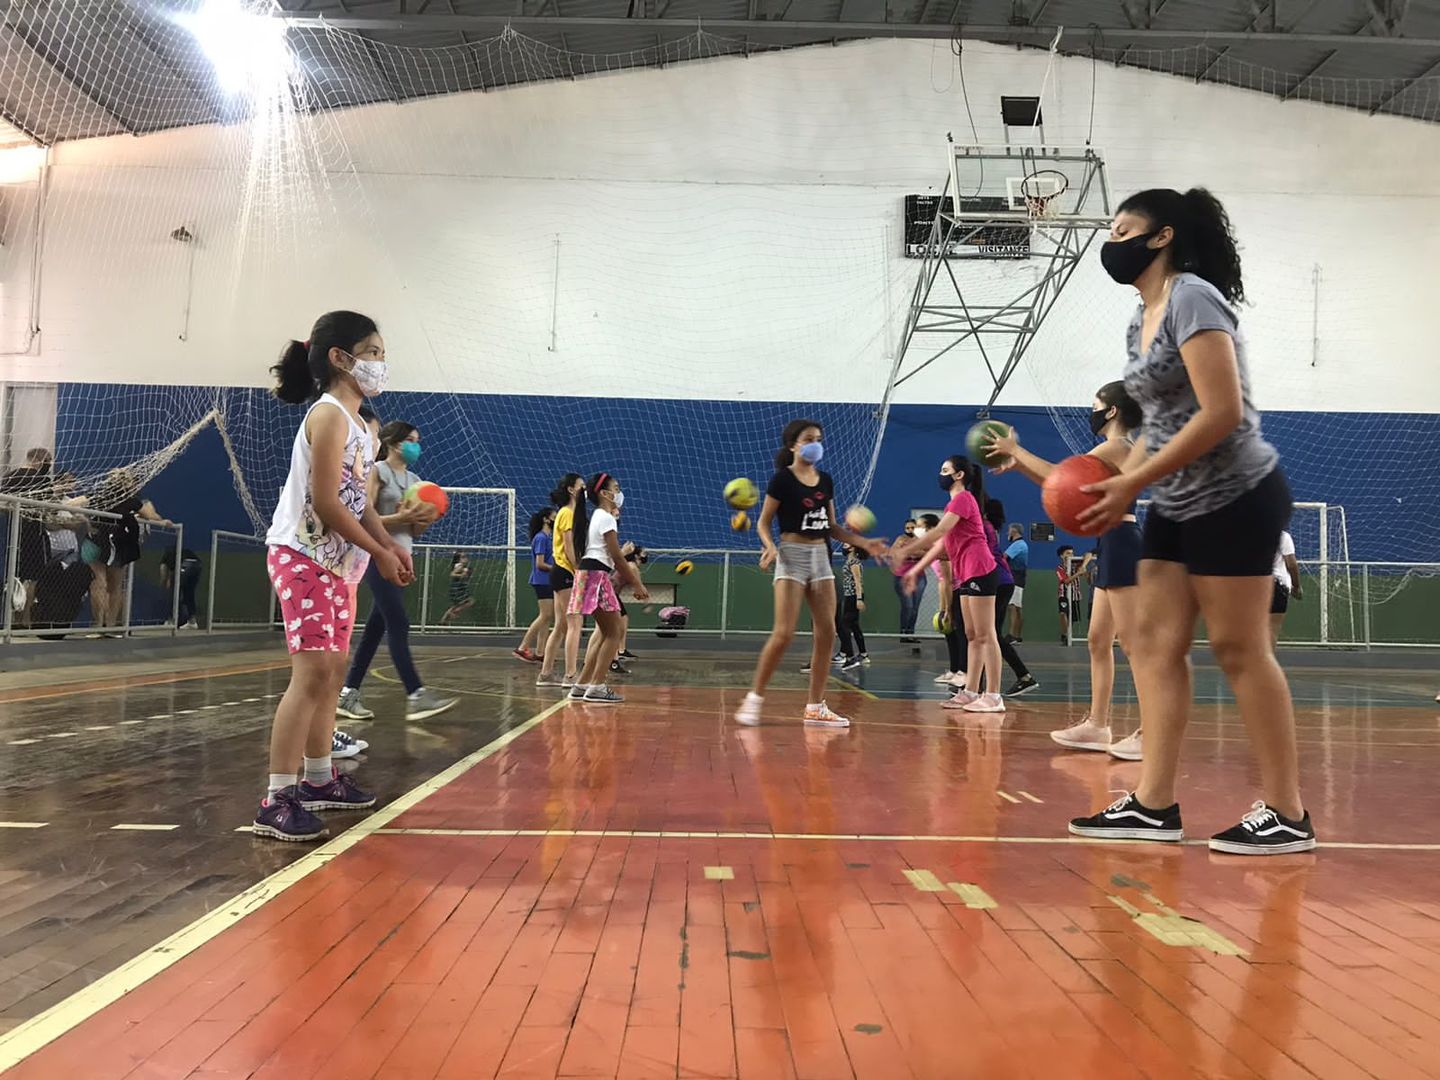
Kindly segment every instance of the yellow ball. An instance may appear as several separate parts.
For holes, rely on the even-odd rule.
[[[863,505],[855,504],[846,511],[845,518],[846,526],[853,531],[862,534],[867,533],[876,526],[876,518],[873,512]]]
[[[747,510],[755,506],[759,498],[759,492],[755,483],[749,479],[744,477],[733,479],[727,483],[724,489],[724,497],[728,505],[737,510]]]
[[[747,531],[750,527],[751,523],[748,515],[744,510],[740,510],[732,515],[730,523],[732,530],[739,532]]]
[[[950,620],[945,617],[944,613],[937,611],[932,620],[932,625],[936,632],[943,634],[948,634],[953,628]]]
[[[676,565],[675,569],[677,574],[681,576],[689,575],[694,570],[694,564],[689,560],[683,560]]]

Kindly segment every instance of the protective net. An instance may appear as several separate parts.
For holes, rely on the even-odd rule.
[[[627,134],[628,115],[654,110],[652,75],[607,81],[609,128],[590,138],[572,115],[587,99],[555,80],[741,53],[746,45],[700,32],[640,52],[594,56],[571,53],[509,31],[485,42],[402,48],[331,28],[257,34],[246,16],[273,10],[260,4],[194,6],[170,21],[144,18],[126,6],[56,3],[13,6],[0,75],[29,99],[13,112],[28,117],[49,97],[48,124],[70,136],[141,130],[202,123],[192,139],[171,132],[154,140],[63,144],[5,211],[18,222],[42,200],[46,275],[83,274],[85,290],[51,290],[43,349],[26,314],[25,248],[7,246],[4,351],[23,354],[13,368],[52,378],[82,346],[93,378],[62,388],[57,455],[87,481],[125,464],[143,483],[212,426],[221,434],[238,493],[256,531],[264,528],[284,477],[298,411],[275,403],[257,386],[208,386],[212,366],[231,376],[238,351],[250,354],[241,378],[259,384],[285,336],[303,337],[319,309],[288,300],[289,281],[324,280],[329,306],[374,307],[392,356],[392,390],[376,402],[385,419],[406,419],[420,428],[426,455],[416,472],[447,485],[516,488],[523,522],[565,472],[616,472],[629,489],[632,527],[654,545],[735,546],[720,488],[735,475],[766,479],[782,425],[811,414],[827,427],[827,466],[848,498],[861,498],[874,455],[891,332],[890,225],[875,214],[875,193],[855,185],[753,184],[745,176],[763,155],[737,127],[689,164],[697,149]],[[143,298],[163,292],[169,325],[126,327],[156,346],[153,370],[133,365],[134,343],[94,332]],[[493,99],[466,94],[400,112],[343,106],[536,81],[554,84]],[[450,527],[469,544],[507,544],[501,523],[456,506]],[[40,35],[76,44],[63,73],[23,46]],[[135,70],[138,39],[168,62],[171,78]],[[814,376],[816,359],[851,373],[840,385]],[[567,124],[568,147],[546,139],[551,123]]]
[[[1188,126],[1136,120],[1133,104],[1152,91],[1215,79],[1289,100],[1347,105],[1346,122],[1377,125],[1376,146],[1405,144],[1422,127],[1374,113],[1437,119],[1440,80],[1303,77],[1253,65],[1224,50],[1111,50],[1092,40],[1083,59],[966,45],[965,71],[947,44],[877,42],[777,53],[699,30],[639,50],[581,54],[508,30],[482,40],[411,35],[404,44],[325,26],[256,27],[272,4],[180,4],[171,19],[118,0],[23,0],[8,6],[0,33],[0,85],[12,132],[0,132],[0,347],[9,381],[62,382],[56,437],[59,462],[91,483],[122,464],[144,482],[198,441],[218,437],[248,521],[263,529],[283,479],[298,414],[262,390],[269,358],[329,306],[373,310],[388,338],[396,390],[379,401],[385,416],[415,422],[427,449],[417,472],[449,486],[515,488],[522,523],[564,471],[621,473],[634,531],[653,546],[712,550],[736,545],[717,491],[732,476],[766,477],[780,426],[809,412],[827,424],[828,465],[845,500],[862,498],[875,468],[896,345],[916,267],[900,256],[902,195],[940,188],[945,130],[964,114],[963,86],[1044,87],[1047,141],[1104,147],[1115,193],[1212,171],[1213,146]],[[1428,173],[1372,166],[1358,199],[1306,138],[1256,166],[1228,203],[1244,243],[1251,302],[1244,312],[1259,401],[1300,500],[1345,508],[1352,560],[1416,561],[1440,528],[1440,493],[1426,457],[1438,434],[1431,414],[1389,411],[1405,395],[1402,357],[1426,355],[1425,332],[1396,276],[1351,267],[1353,236],[1393,250],[1433,250],[1440,220],[1421,199],[1407,217],[1375,212],[1376,199],[1430,191]],[[1094,388],[1115,377],[1131,300],[1087,257],[1065,287],[1002,400],[1044,403],[1074,450],[1090,444],[1083,419]],[[971,403],[980,357],[959,350],[895,400]],[[1222,117],[1225,140],[1278,141],[1277,102],[1236,91]],[[478,503],[454,511],[455,544],[508,544],[504,518]],[[997,290],[1024,284],[1037,270],[1025,259],[970,268]],[[1317,412],[1303,393],[1319,378],[1334,395],[1337,413]],[[972,136],[993,143],[999,120],[982,115]],[[1388,411],[1369,428],[1354,418],[1368,409]],[[18,144],[14,130],[56,147]]]

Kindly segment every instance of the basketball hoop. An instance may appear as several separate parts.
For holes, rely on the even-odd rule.
[[[1069,181],[1065,174],[1057,170],[1041,170],[1025,175],[1019,182],[1019,192],[1025,209],[1032,220],[1048,220],[1058,216],[1060,209],[1059,198],[1068,189]]]

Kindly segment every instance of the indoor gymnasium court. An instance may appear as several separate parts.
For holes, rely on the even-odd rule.
[[[10,0],[0,12],[0,1068],[15,1078],[337,1077],[1256,1078],[1440,1078],[1440,547],[1440,319],[1429,288],[1440,229],[1440,6],[1428,0],[747,0]]]

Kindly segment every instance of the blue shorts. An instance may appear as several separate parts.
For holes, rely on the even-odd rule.
[[[1095,587],[1101,589],[1133,587],[1137,584],[1138,564],[1142,556],[1143,544],[1141,528],[1134,522],[1123,522],[1099,536],[1097,544],[1097,571]]]

